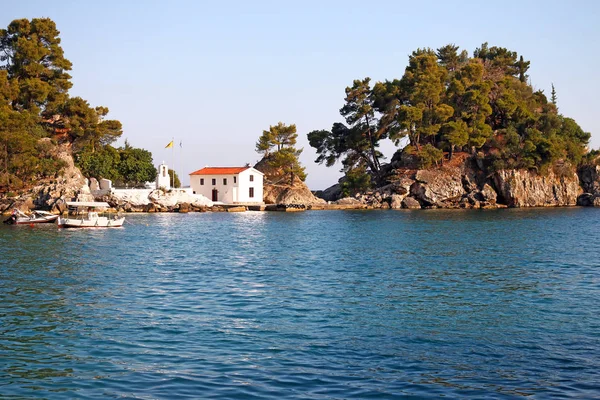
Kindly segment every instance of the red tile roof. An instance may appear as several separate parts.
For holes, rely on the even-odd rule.
[[[245,170],[251,168],[246,166],[244,167],[205,167],[201,169],[191,173],[190,175],[230,175],[237,174]]]

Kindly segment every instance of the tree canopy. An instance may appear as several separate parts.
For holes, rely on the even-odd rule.
[[[126,140],[124,146],[115,148],[110,145],[103,146],[97,151],[84,151],[76,154],[75,159],[81,170],[84,175],[90,177],[110,179],[118,186],[141,186],[146,182],[153,181],[156,179],[157,171],[152,161],[152,156],[150,152],[146,150],[132,147]]]
[[[269,131],[264,129],[256,144],[256,151],[262,154],[268,165],[273,172],[268,174],[271,179],[280,180],[289,180],[292,185],[296,176],[303,181],[306,179],[305,168],[300,165],[299,157],[303,150],[295,147],[297,140],[297,130],[295,124],[289,125],[279,122],[277,125],[269,127]]]
[[[516,52],[484,43],[469,57],[467,52],[452,43],[437,49],[416,49],[408,58],[408,64],[401,78],[376,83],[371,87],[369,78],[354,81],[346,90],[345,102],[340,112],[346,123],[335,122],[330,130],[318,130],[308,133],[309,144],[316,149],[318,156],[315,162],[333,166],[339,159],[342,163],[342,171],[356,175],[356,169],[366,168],[376,180],[381,180],[381,154],[376,150],[382,140],[390,139],[421,159],[421,166],[452,158],[456,151],[483,154],[490,169],[519,168],[543,169],[559,161],[567,162],[576,165],[582,161],[590,135],[582,130],[574,120],[558,114],[554,86],[550,102],[541,90],[536,90],[528,83],[530,62]]]
[[[137,154],[135,169],[143,170],[137,178],[131,171],[116,173],[117,168],[124,169],[123,165],[116,167],[113,161],[125,157],[120,163],[129,165],[133,163],[129,155],[133,150],[115,149],[109,146],[123,134],[120,121],[107,119],[109,109],[101,106],[93,107],[85,100],[79,97],[70,97],[71,77],[68,72],[73,68],[71,62],[65,57],[56,25],[50,18],[35,18],[30,20],[20,19],[12,21],[6,29],[0,29],[0,193],[24,188],[42,179],[52,178],[59,174],[64,164],[52,150],[52,145],[61,142],[70,144],[79,166],[91,176],[108,177],[120,176],[135,183],[153,174],[147,171],[151,154]]]

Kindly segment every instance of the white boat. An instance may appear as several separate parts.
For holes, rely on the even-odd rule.
[[[58,216],[45,211],[38,210],[34,210],[27,214],[17,209],[14,209],[12,215],[8,219],[3,222],[6,224],[17,224],[15,225],[24,224],[50,223],[57,220]]]
[[[121,227],[125,221],[125,217],[114,216],[116,217],[106,216],[100,216],[97,209],[106,209],[110,207],[108,203],[104,202],[66,202],[67,206],[74,210],[74,216],[60,217],[57,219],[59,227],[71,228],[106,228]]]

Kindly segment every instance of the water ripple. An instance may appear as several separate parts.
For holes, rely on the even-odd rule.
[[[598,209],[552,209],[540,210],[379,212],[239,213],[130,215],[126,228],[115,230],[58,230],[54,227],[0,227],[0,245],[4,249],[0,271],[0,398],[89,398],[112,397],[143,399],[183,398],[304,399],[376,399],[440,397],[505,398],[525,397],[546,398],[568,397],[591,398],[600,396],[600,302]]]

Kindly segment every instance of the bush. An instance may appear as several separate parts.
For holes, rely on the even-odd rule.
[[[341,186],[342,188],[342,194],[344,197],[348,197],[358,193],[364,192],[371,188],[371,176],[367,172],[365,166],[355,168],[351,169],[346,172],[345,179]]]
[[[438,166],[438,164],[443,158],[443,151],[434,147],[430,144],[427,144],[421,148],[417,153],[419,161],[419,168],[428,168],[434,165]]]

